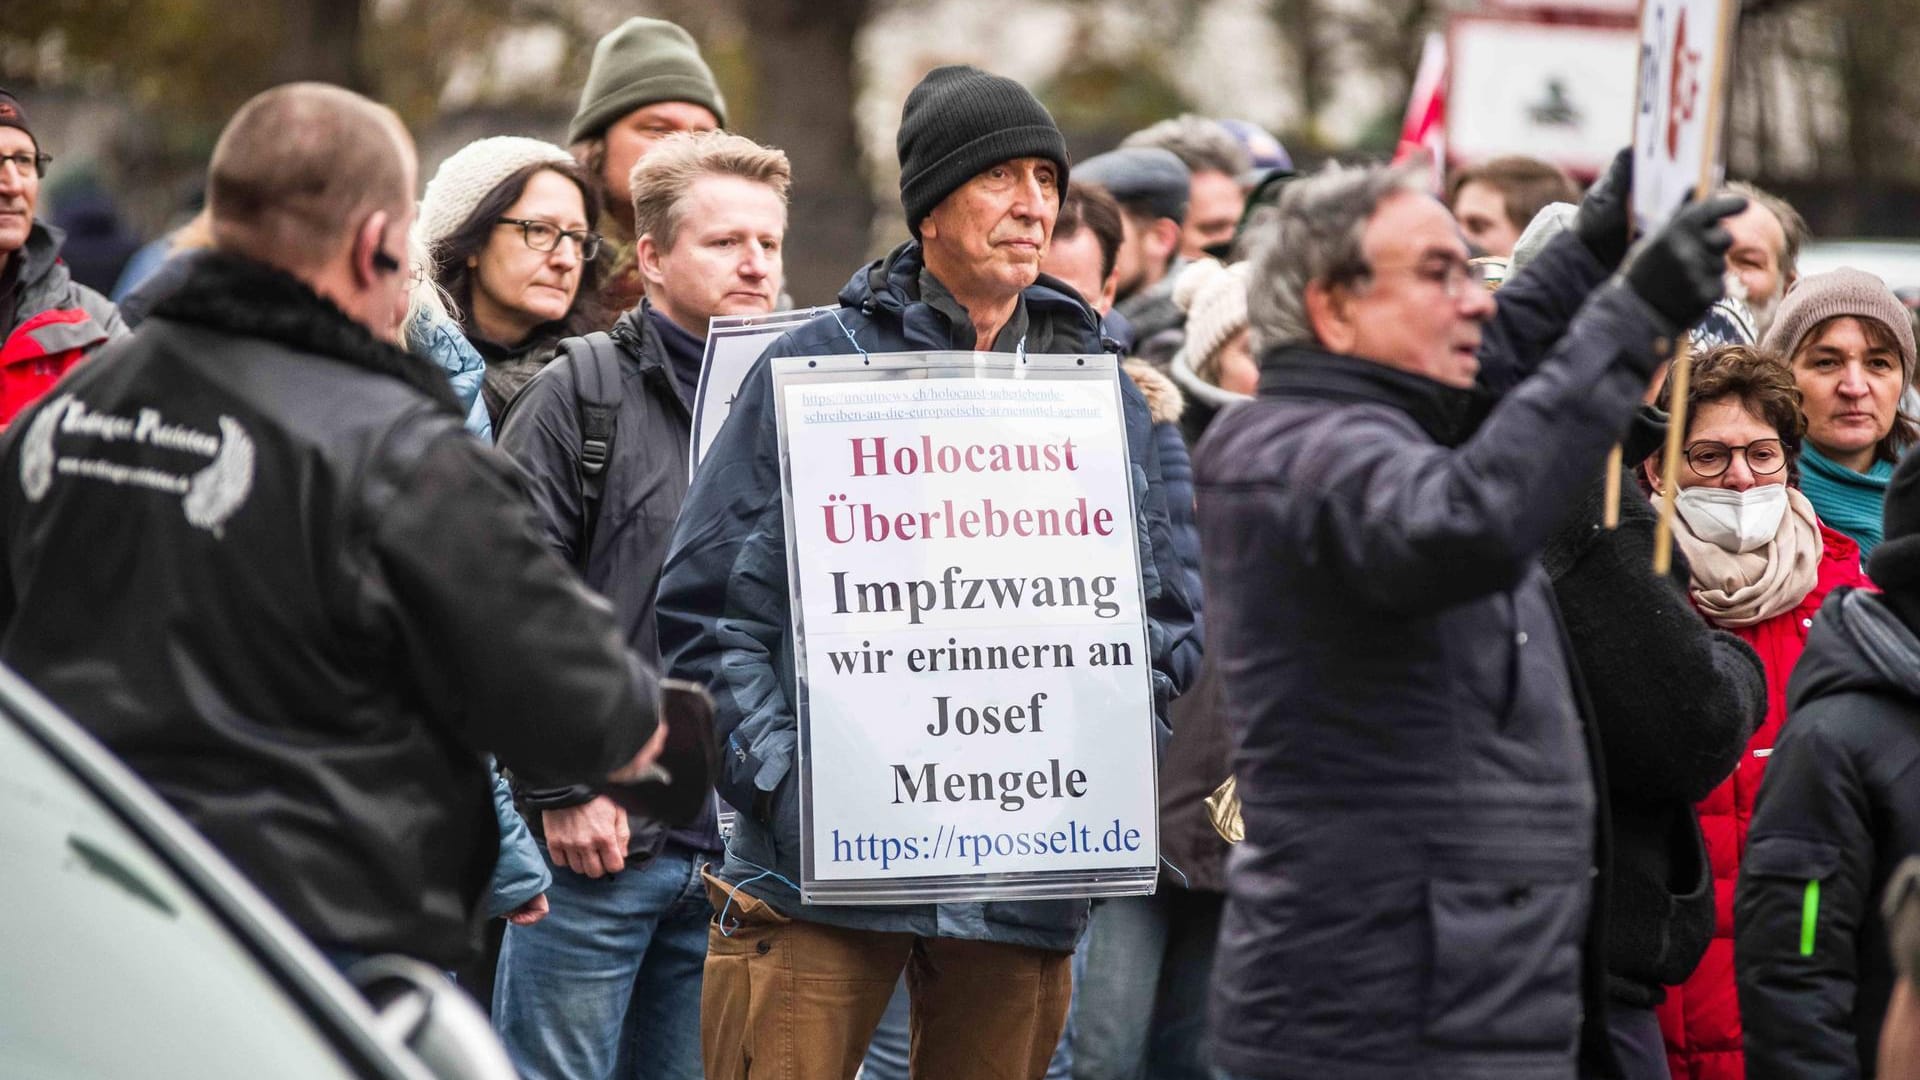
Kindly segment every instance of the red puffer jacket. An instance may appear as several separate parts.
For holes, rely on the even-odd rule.
[[[1745,1072],[1735,979],[1732,917],[1734,892],[1755,798],[1786,714],[1786,687],[1817,610],[1831,590],[1843,586],[1869,586],[1856,542],[1822,524],[1824,550],[1815,587],[1796,608],[1753,627],[1732,629],[1756,650],[1766,671],[1769,700],[1767,716],[1752,737],[1736,771],[1697,807],[1715,885],[1716,925],[1714,938],[1693,974],[1681,986],[1669,988],[1665,1002],[1657,1008],[1666,1043],[1673,1080],[1744,1080]]]

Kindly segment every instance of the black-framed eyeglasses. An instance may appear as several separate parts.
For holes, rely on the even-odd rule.
[[[26,176],[30,169],[36,178],[44,178],[47,166],[53,159],[51,154],[43,152],[32,153],[22,151],[7,155],[0,155],[0,167],[10,163],[20,175]]]
[[[522,233],[524,242],[531,250],[549,254],[557,249],[563,237],[573,241],[582,261],[592,261],[597,255],[603,241],[602,235],[586,230],[567,230],[548,222],[526,219],[501,217],[496,220],[496,224],[518,226]]]
[[[1749,470],[1756,476],[1770,476],[1778,473],[1787,467],[1787,454],[1780,439],[1762,439],[1740,446],[1731,446],[1715,441],[1700,441],[1688,445],[1684,452],[1690,469],[1702,478],[1713,478],[1724,474],[1730,466],[1736,453],[1744,456]]]

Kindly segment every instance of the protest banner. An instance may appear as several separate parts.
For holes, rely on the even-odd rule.
[[[778,359],[772,363],[782,464],[798,700],[802,898],[812,904],[1025,899],[1150,893],[1158,864],[1155,741],[1150,654],[1118,369],[1114,358],[958,353]]]
[[[1733,37],[1738,17],[1738,0],[1645,0],[1641,13],[1639,68],[1635,105],[1633,211],[1635,227],[1642,236],[1657,230],[1691,197],[1703,197],[1721,182],[1723,171],[1723,141]]]
[[[836,308],[821,306],[752,316],[718,316],[711,318],[692,413],[690,474],[696,470],[729,414],[744,377],[767,348],[786,332]]]
[[[1632,136],[1629,123],[1634,100],[1635,27],[1630,17],[1499,13],[1454,15],[1448,19],[1445,144],[1449,162],[1457,167],[1505,155],[1520,154],[1548,161],[1579,176],[1603,171],[1621,145]]]
[[[1724,121],[1728,105],[1729,71],[1740,0],[1643,0],[1640,22],[1640,56],[1634,131],[1634,176],[1631,206],[1634,228],[1640,236],[1656,231],[1690,199],[1706,197],[1722,180],[1724,172]],[[1655,536],[1653,566],[1662,575],[1670,568],[1674,503],[1686,421],[1686,394],[1691,362],[1684,333],[1677,341],[1669,375],[1671,411],[1662,467],[1662,498]],[[1611,494],[1604,514],[1609,525],[1617,520],[1617,495]]]

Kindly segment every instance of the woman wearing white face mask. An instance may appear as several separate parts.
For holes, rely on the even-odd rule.
[[[1712,348],[1694,361],[1689,392],[1684,462],[1679,466],[1674,541],[1685,560],[1688,594],[1703,617],[1749,642],[1763,662],[1768,688],[1768,710],[1733,775],[1697,807],[1718,893],[1715,940],[1693,974],[1658,1010],[1670,1041],[1693,1052],[1737,1056],[1741,1046],[1732,952],[1731,900],[1757,790],[1786,715],[1785,690],[1818,608],[1833,588],[1868,585],[1855,541],[1821,523],[1810,501],[1797,489],[1799,456],[1804,429],[1800,391],[1788,367],[1774,355],[1743,345]],[[1658,492],[1658,456],[1647,463],[1646,475]],[[1708,1034],[1698,1018],[1719,1017]],[[1666,390],[1658,405],[1670,407]]]

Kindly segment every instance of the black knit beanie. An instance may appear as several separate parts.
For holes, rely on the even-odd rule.
[[[1057,165],[1059,193],[1066,195],[1070,159],[1064,138],[1047,109],[1020,83],[964,65],[938,67],[927,74],[906,98],[897,140],[902,202],[910,229],[917,238],[921,221],[944,199],[978,173],[995,164],[1023,157],[1045,158]]]
[[[1892,598],[1899,596],[1911,602],[1920,601],[1920,454],[1909,454],[1895,470],[1888,486],[1883,504],[1884,539],[1872,550],[1867,567],[1870,578]]]
[[[14,127],[22,131],[34,141],[37,152],[39,144],[30,127],[24,109],[17,98],[4,88],[0,88],[0,126]]]

